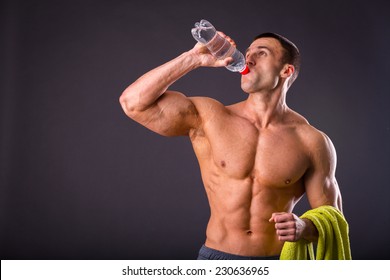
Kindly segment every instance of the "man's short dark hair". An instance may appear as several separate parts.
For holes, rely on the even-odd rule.
[[[280,35],[275,33],[267,32],[256,36],[253,40],[254,41],[260,38],[273,38],[279,41],[282,46],[284,50],[284,53],[282,59],[282,63],[292,64],[294,66],[295,70],[289,82],[288,86],[290,86],[294,82],[297,77],[299,73],[300,67],[300,54],[299,50],[296,45],[286,38]]]

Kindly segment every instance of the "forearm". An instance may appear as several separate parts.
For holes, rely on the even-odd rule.
[[[172,60],[146,73],[125,89],[120,98],[120,102],[124,108],[125,111],[140,111],[144,110],[154,103],[168,88],[172,84],[190,71],[200,66],[200,62],[196,58],[191,51],[189,51],[184,53]]]

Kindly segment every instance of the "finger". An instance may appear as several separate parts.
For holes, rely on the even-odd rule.
[[[229,43],[235,47],[236,47],[236,43],[235,42],[231,37],[227,36],[226,39]]]
[[[280,215],[285,214],[285,212],[274,212],[273,214],[272,212],[271,218],[269,220],[270,222],[274,221],[275,223],[275,217],[279,216]]]
[[[293,221],[294,219],[292,214],[290,213],[278,213],[278,214],[274,216],[274,220],[276,223],[280,223],[284,222]]]
[[[291,221],[287,221],[289,222],[275,223],[275,229],[279,230],[286,229],[291,229],[295,230],[296,228],[295,223]]]
[[[291,228],[287,229],[276,230],[276,234],[279,236],[284,236],[295,235],[296,231],[295,229]]]
[[[221,31],[217,31],[218,34],[225,38],[226,36],[227,38],[227,35]]]
[[[226,66],[233,62],[233,58],[232,57],[228,57],[224,59],[223,62],[224,65],[222,66]]]
[[[231,44],[235,47],[236,47],[236,43],[235,42],[232,38],[228,36],[224,33],[220,31],[218,31],[218,34],[224,38]]]
[[[281,241],[287,241],[292,242],[296,241],[295,235],[288,235],[284,236],[278,236],[278,240]]]

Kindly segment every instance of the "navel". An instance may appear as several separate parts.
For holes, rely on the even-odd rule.
[[[246,234],[249,236],[250,236],[254,233],[250,230],[249,230],[245,232],[247,233]]]
[[[226,163],[223,159],[221,162],[221,167],[225,168],[226,167]]]

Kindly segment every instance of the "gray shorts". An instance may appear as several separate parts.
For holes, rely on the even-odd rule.
[[[280,255],[274,256],[259,256],[253,257],[243,256],[227,253],[213,249],[209,248],[204,245],[200,248],[199,254],[197,260],[279,260]]]

